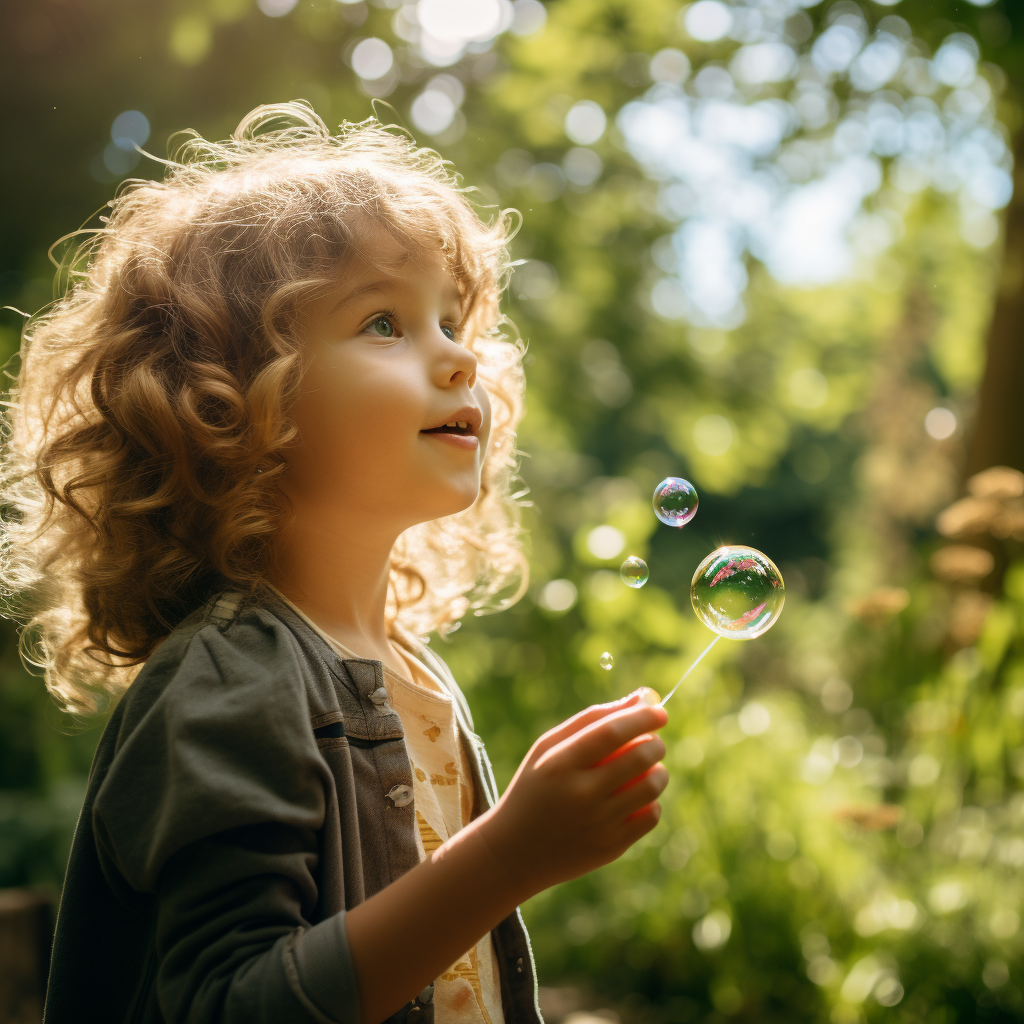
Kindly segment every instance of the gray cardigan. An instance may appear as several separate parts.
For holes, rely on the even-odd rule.
[[[44,1014],[45,1024],[100,1021],[122,1024],[356,1024],[360,997],[346,941],[344,914],[418,863],[410,762],[399,715],[388,703],[380,660],[343,659],[291,609],[269,592],[247,603],[231,592],[215,595],[183,620],[147,660],[111,715],[95,752],[59,905]],[[518,909],[493,929],[506,1024],[542,1024],[530,943]],[[442,660],[425,647],[423,655],[454,696],[459,728],[471,757],[477,815],[497,801],[495,778],[463,695]],[[433,1022],[432,985],[390,1018],[389,1022]]]

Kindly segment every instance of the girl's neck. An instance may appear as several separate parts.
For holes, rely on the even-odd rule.
[[[293,520],[278,539],[278,572],[268,581],[297,606],[325,632],[362,657],[379,660],[399,674],[407,676],[409,671],[388,640],[385,613],[391,551],[396,537],[366,529],[337,528],[328,533]],[[337,543],[339,537],[346,539],[344,544]]]

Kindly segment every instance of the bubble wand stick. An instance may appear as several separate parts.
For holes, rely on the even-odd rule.
[[[716,635],[708,645],[683,674],[666,697],[661,700],[659,706],[664,707],[667,702],[677,690],[681,684],[717,642],[721,639],[721,635]]]

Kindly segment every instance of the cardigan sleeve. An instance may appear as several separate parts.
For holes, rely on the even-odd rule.
[[[151,894],[156,902],[154,985],[161,1011],[168,1023],[221,1024],[354,1024],[359,1018],[358,992],[341,912],[316,923],[318,832],[324,822],[330,770],[316,749],[298,660],[288,631],[253,613],[240,617],[222,632],[215,624],[199,628],[182,652],[158,650],[130,688],[113,759],[93,804],[92,821],[101,868],[114,890]]]

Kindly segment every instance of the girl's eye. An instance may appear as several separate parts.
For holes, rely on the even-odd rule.
[[[455,342],[455,328],[448,326],[442,326],[441,330],[446,333],[446,337]]]
[[[366,329],[366,330],[376,334],[381,337],[388,338],[394,337],[395,334],[393,325],[388,317],[382,316],[374,320]]]

